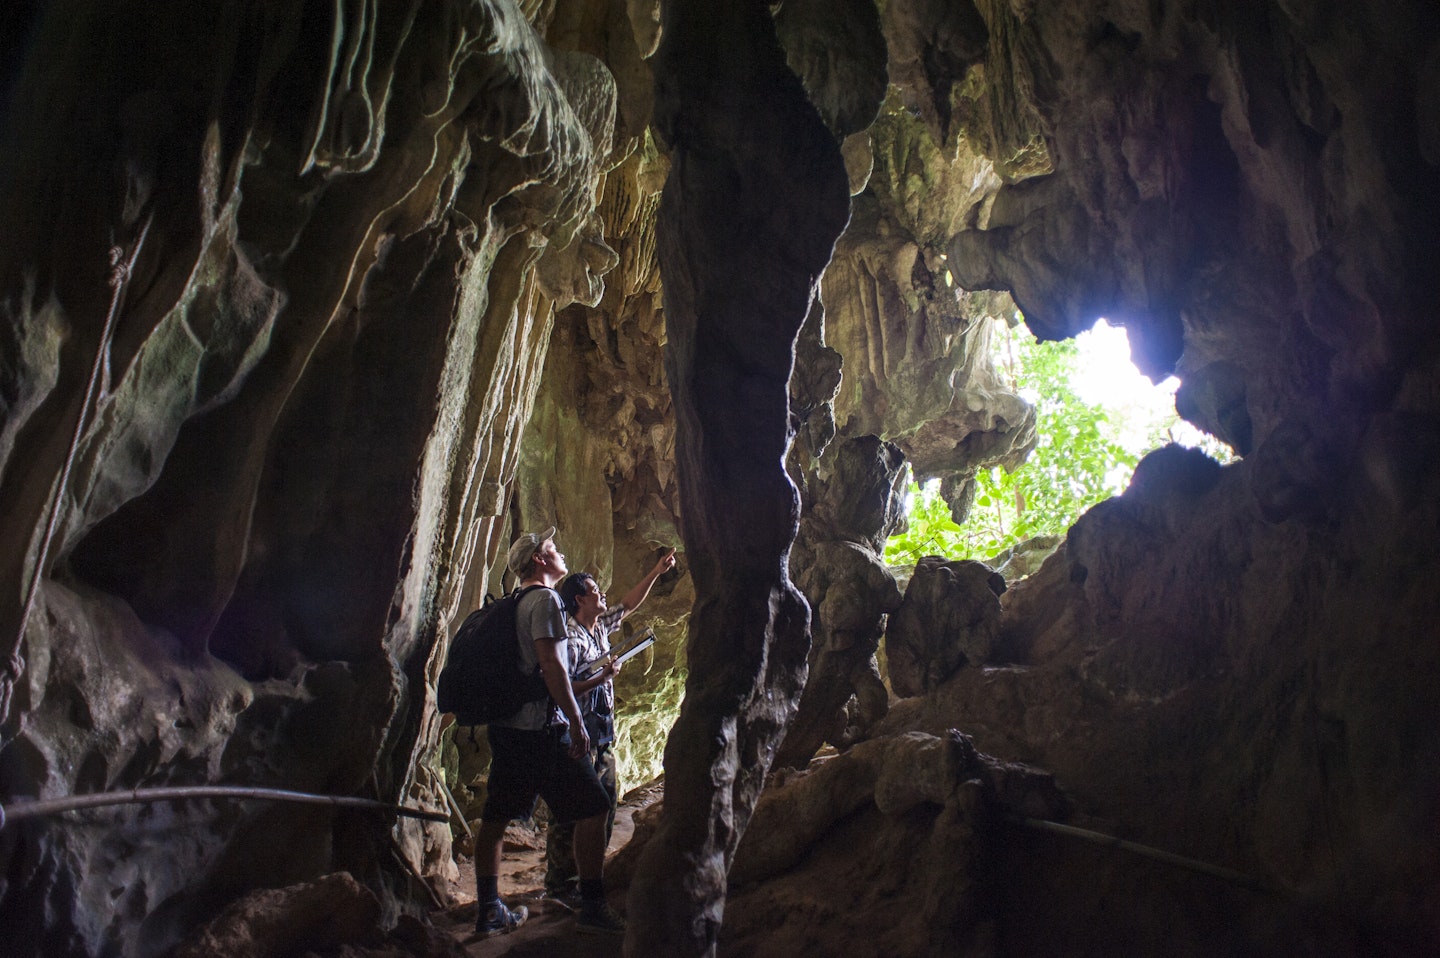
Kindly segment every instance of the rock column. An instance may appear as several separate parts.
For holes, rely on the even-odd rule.
[[[687,695],[666,749],[667,802],[663,822],[645,852],[630,890],[626,955],[713,955],[724,906],[726,874],[803,685],[810,610],[787,576],[787,559],[798,525],[799,501],[783,464],[791,439],[787,393],[795,340],[849,210],[847,178],[839,148],[785,62],[766,4],[758,2],[724,4],[679,0],[665,4],[656,69],[656,122],[674,152],[660,211],[659,238],[667,324],[666,370],[675,403],[683,536],[697,593],[689,638]]]

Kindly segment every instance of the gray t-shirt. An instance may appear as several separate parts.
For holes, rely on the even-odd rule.
[[[558,652],[564,674],[568,676],[570,668],[565,615],[558,593],[548,588],[538,588],[526,593],[520,601],[517,611],[517,623],[519,662],[522,671],[527,673],[534,670],[539,661],[535,643],[535,637],[551,637],[558,640]],[[548,723],[564,726],[568,723],[557,706],[552,706],[547,699],[526,704],[515,716],[492,724],[524,730],[537,730],[545,728]]]

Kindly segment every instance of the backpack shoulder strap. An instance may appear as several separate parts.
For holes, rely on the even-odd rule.
[[[558,596],[558,592],[551,587],[540,584],[536,584],[530,586],[518,587],[507,596],[515,601],[517,605],[520,600],[533,591],[544,589],[553,592]]]

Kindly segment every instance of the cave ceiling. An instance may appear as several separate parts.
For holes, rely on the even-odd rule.
[[[170,785],[270,788],[443,809],[447,777],[465,802],[481,769],[433,700],[450,632],[485,595],[507,587],[498,557],[518,532],[554,525],[571,565],[622,591],[670,547],[680,556],[635,618],[661,637],[643,665],[622,674],[620,765],[632,786],[664,773],[667,797],[616,862],[631,921],[626,954],[1433,954],[1440,950],[1440,644],[1440,389],[1436,239],[1440,213],[1440,12],[1421,0],[1055,0],[792,0],[709,5],[699,0],[227,0],[211,4],[18,0],[0,11],[0,804]],[[0,822],[0,933],[24,955],[166,956],[246,893],[300,886],[312,902],[363,900],[356,922],[391,929],[431,907],[420,887],[456,874],[448,825],[279,802],[204,799]],[[902,571],[880,561],[910,478],[937,479],[961,518],[978,469],[1019,465],[1037,441],[1034,410],[989,364],[991,331],[1022,319],[1041,340],[1074,336],[1102,317],[1128,330],[1135,365],[1154,380],[1178,375],[1177,411],[1238,453],[1228,465],[1173,446],[1144,458],[1125,493],[1092,508],[1031,576],[933,557]],[[1027,820],[1059,819],[1254,876],[1252,889],[1228,891],[1016,831]],[[873,939],[875,916],[897,898],[914,906],[887,944]]]

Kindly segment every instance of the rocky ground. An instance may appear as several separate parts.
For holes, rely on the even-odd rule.
[[[576,932],[572,913],[567,907],[540,897],[544,878],[544,826],[512,825],[507,833],[500,882],[502,896],[512,908],[521,903],[531,912],[526,923],[513,933],[489,939],[476,939],[473,934],[476,912],[473,858],[457,855],[460,877],[444,891],[453,905],[434,916],[435,927],[451,934],[471,958],[541,958],[619,958],[623,941],[621,936],[591,936]],[[620,806],[608,854],[623,848],[634,832],[634,814],[661,799],[664,790],[658,784],[631,791]],[[611,905],[624,912],[624,891],[612,894]]]

